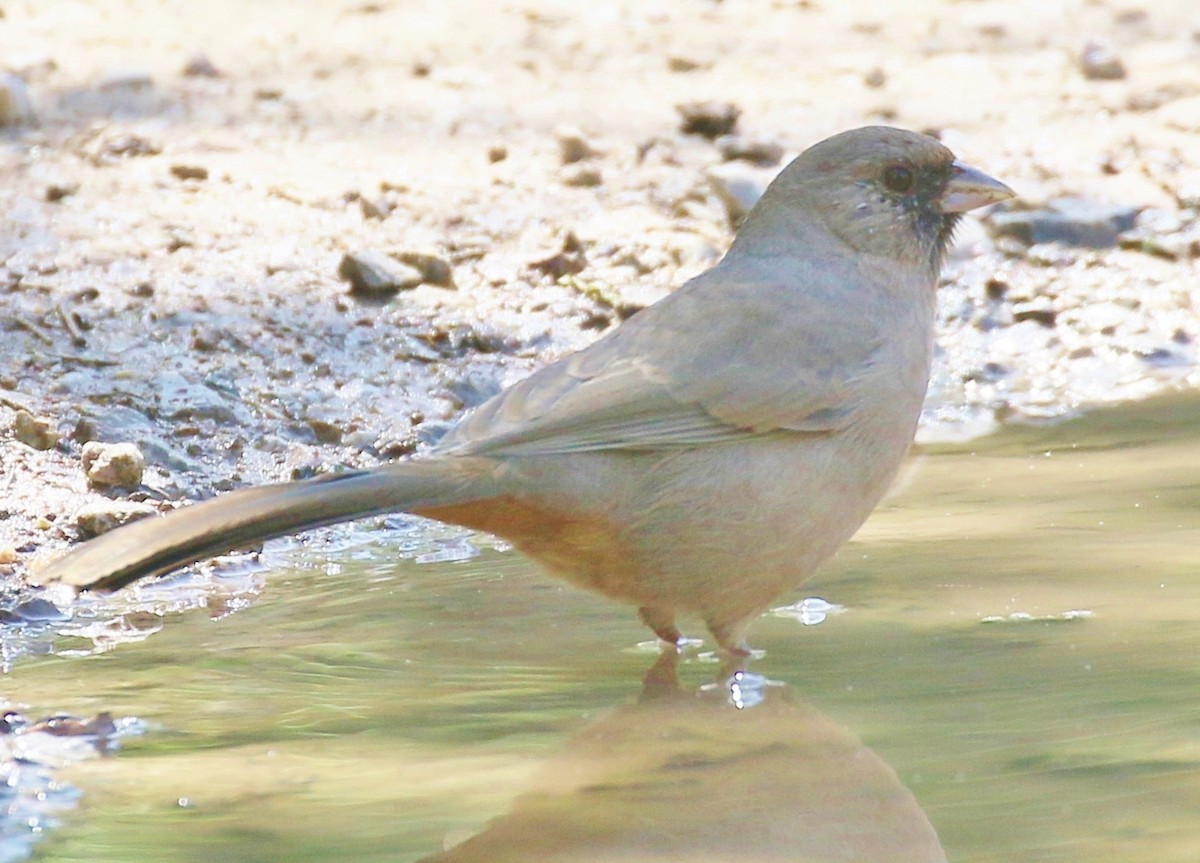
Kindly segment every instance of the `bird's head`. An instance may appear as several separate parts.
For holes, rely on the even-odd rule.
[[[928,262],[936,271],[962,213],[1015,196],[1011,189],[987,175],[956,160],[950,149],[931,137],[895,128],[875,126],[849,130],[810,147],[780,173],[759,204],[768,211],[781,207],[821,221],[825,228],[858,252],[900,262]]]

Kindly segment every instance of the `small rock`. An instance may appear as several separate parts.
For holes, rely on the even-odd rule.
[[[122,69],[110,72],[97,84],[97,89],[103,92],[126,91],[142,91],[152,89],[154,85],[153,79],[149,73],[139,70]]]
[[[345,254],[338,265],[338,277],[350,284],[350,294],[368,299],[385,299],[392,294],[417,287],[425,280],[422,273],[415,267],[401,262],[382,252],[370,250],[364,250]]]
[[[129,132],[118,133],[100,140],[92,152],[90,158],[94,165],[101,166],[114,163],[120,159],[158,155],[162,149],[160,144],[142,136]]]
[[[47,185],[44,196],[46,201],[52,203],[57,203],[79,191],[80,183],[76,182],[58,182]]]
[[[357,199],[364,218],[376,220],[382,220],[387,218],[391,214],[393,207],[389,201],[381,197],[371,197],[364,195],[360,195]]]
[[[1139,358],[1153,367],[1167,369],[1188,367],[1192,364],[1190,359],[1179,352],[1167,347],[1155,347],[1136,351]]]
[[[64,612],[53,603],[41,597],[33,597],[19,603],[9,610],[12,618],[23,623],[61,622],[69,619],[70,615]]]
[[[19,76],[9,73],[0,74],[0,127],[6,127],[24,125],[33,122],[34,116],[32,105],[25,82]]]
[[[1120,59],[1109,46],[1094,42],[1089,42],[1085,47],[1080,58],[1080,67],[1083,74],[1088,80],[1119,80],[1126,78],[1126,70]]]
[[[569,232],[564,239],[562,250],[554,255],[529,263],[531,268],[556,280],[568,275],[575,275],[584,270],[587,265],[587,261],[582,243],[574,234]]]
[[[749,138],[741,135],[732,134],[719,137],[714,143],[725,161],[743,160],[764,167],[775,165],[781,161],[784,151],[783,146],[773,141]]]
[[[1142,113],[1152,111],[1161,107],[1170,99],[1169,95],[1160,90],[1149,92],[1131,93],[1127,99],[1125,105],[1126,110],[1136,113]]]
[[[122,487],[132,487],[140,484],[146,461],[137,446],[131,443],[108,444],[95,441],[90,441],[84,445],[82,452],[82,463],[90,486],[97,488]]]
[[[573,126],[560,126],[554,132],[559,149],[561,164],[568,165],[600,155],[602,151],[596,148],[581,130]]]
[[[1184,229],[1184,221],[1178,212],[1154,207],[1147,207],[1138,214],[1135,223],[1135,230],[1142,230],[1158,234],[1167,234],[1179,232]]]
[[[760,198],[776,172],[771,170],[755,169],[742,163],[730,162],[710,168],[706,174],[707,180],[725,208],[730,225],[736,227]]]
[[[60,437],[49,418],[37,417],[22,409],[18,409],[15,414],[12,426],[14,438],[34,449],[43,451],[53,449],[57,444]]]
[[[10,545],[0,546],[0,565],[10,565],[15,563],[18,559],[18,554],[15,548]]]
[[[1053,327],[1056,322],[1056,313],[1047,301],[1035,301],[1035,302],[1014,306],[1012,316],[1014,324],[1026,321],[1032,321],[1046,327]]]
[[[863,80],[864,85],[872,89],[878,89],[882,87],[886,84],[886,74],[881,67],[876,66],[866,73]]]
[[[1200,227],[1195,227],[1189,230],[1163,234],[1140,227],[1120,235],[1119,244],[1122,249],[1139,252],[1172,261],[1200,257]]]
[[[234,423],[239,421],[238,409],[241,403],[229,397],[228,392],[207,382],[198,383],[177,372],[165,370],[156,376],[154,383],[155,390],[153,415],[157,418],[165,417],[175,422],[211,420],[221,423]],[[138,411],[123,413],[107,407],[106,412],[107,422],[128,422],[127,430],[136,434],[141,418]]]
[[[449,262],[435,254],[420,252],[400,252],[390,255],[402,264],[412,267],[419,271],[423,283],[448,288],[454,288],[453,271]]]
[[[1076,248],[1057,242],[1035,244],[1024,248],[1024,260],[1032,266],[1052,268],[1066,268],[1076,265],[1082,257]]]
[[[603,181],[602,173],[598,168],[588,165],[572,165],[563,169],[559,176],[561,181],[565,186],[580,188],[592,188],[602,185]]]
[[[205,180],[209,177],[208,169],[202,166],[185,164],[175,164],[170,167],[170,171],[172,175],[181,180]]]
[[[703,136],[711,140],[734,132],[742,110],[732,103],[716,101],[684,103],[675,107],[681,118],[680,130],[684,133]]]
[[[202,53],[198,53],[191,56],[186,62],[182,70],[182,74],[187,77],[199,77],[216,78],[221,76],[221,73],[208,57]]]
[[[336,445],[341,443],[344,435],[343,430],[336,423],[313,417],[308,417],[306,423],[320,444]]]
[[[1075,197],[1063,197],[1051,201],[1046,208],[1029,210],[1012,210],[992,213],[986,218],[994,237],[1012,237],[1028,245],[1054,243],[1093,248],[1110,248],[1116,246],[1122,233],[1133,228],[1139,211],[1136,207],[1107,205],[1090,199]]]
[[[673,55],[667,58],[667,65],[668,71],[676,73],[686,73],[706,68],[709,68],[710,64],[690,58],[678,55]]]
[[[497,144],[490,146],[487,153],[489,162],[493,164],[503,161],[508,158],[508,151],[507,147],[501,144]]]

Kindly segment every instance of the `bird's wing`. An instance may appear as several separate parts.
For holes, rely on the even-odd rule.
[[[744,266],[711,270],[639,314],[586,349],[539,370],[467,415],[439,444],[439,451],[476,455],[532,455],[604,450],[661,450],[727,441],[779,430],[825,433],[852,425],[865,402],[860,384],[877,360],[882,341],[878,328],[861,316],[848,316],[844,308],[845,286],[835,283],[848,275],[822,268],[823,276]]]

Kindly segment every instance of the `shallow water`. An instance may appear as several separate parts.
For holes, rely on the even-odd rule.
[[[671,676],[629,610],[561,585],[535,572],[516,554],[490,549],[459,563],[396,562],[393,531],[327,558],[297,549],[294,569],[270,573],[259,599],[235,614],[171,613],[152,636],[97,655],[24,657],[4,680],[6,696],[33,712],[137,716],[147,729],[110,756],[76,764],[62,775],[84,798],[37,847],[44,861],[574,860],[1188,861],[1200,858],[1200,401],[1180,398],[1136,405],[1056,427],[1013,429],[971,445],[927,450],[853,543],[795,597],[819,595],[846,608],[813,627],[781,613],[758,621],[750,640],[767,653],[751,667],[770,683],[746,690],[739,710],[725,687],[710,687],[718,668],[691,649]]]

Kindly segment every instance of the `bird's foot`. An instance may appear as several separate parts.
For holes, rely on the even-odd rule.
[[[647,607],[638,608],[639,619],[655,633],[658,638],[677,651],[681,650],[685,642],[684,637],[676,626],[673,612],[659,607]]]

